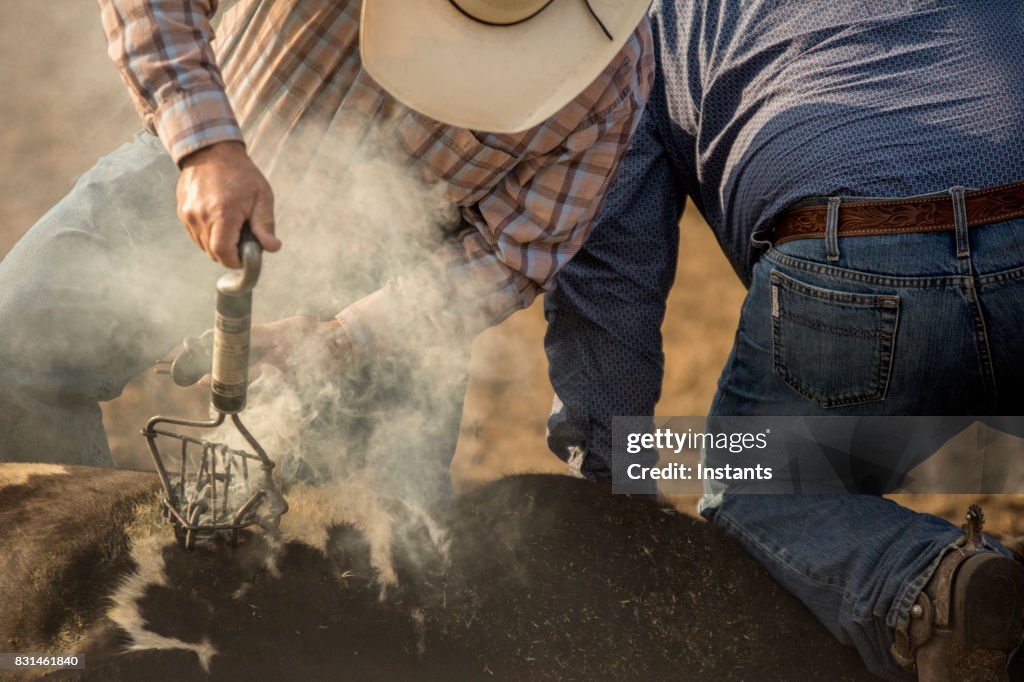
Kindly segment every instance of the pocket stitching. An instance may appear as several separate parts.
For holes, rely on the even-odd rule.
[[[821,300],[859,307],[896,307],[899,303],[899,297],[891,295],[865,294],[829,290],[806,284],[776,270],[771,272],[771,280],[794,292]]]
[[[900,296],[891,295],[860,294],[827,290],[802,283],[777,271],[772,271],[770,275],[770,285],[783,287],[797,294],[824,301],[859,307],[878,309],[879,315],[879,332],[870,336],[876,340],[875,354],[878,366],[875,392],[846,397],[830,398],[808,387],[787,371],[782,361],[783,339],[781,321],[786,313],[780,310],[778,315],[772,314],[773,332],[772,336],[773,372],[796,392],[823,408],[829,409],[877,402],[885,398],[890,383],[895,353],[895,340],[899,323]],[[835,333],[828,329],[827,333]]]

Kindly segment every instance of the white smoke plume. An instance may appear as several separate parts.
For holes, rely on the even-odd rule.
[[[449,461],[455,450],[472,338],[437,327],[424,331],[422,344],[414,327],[400,349],[382,348],[337,375],[330,374],[323,347],[294,338],[286,372],[263,364],[261,376],[250,385],[247,406],[240,417],[277,465],[277,475],[285,486],[313,482],[339,491],[360,488],[428,509],[445,502],[450,491]],[[283,178],[278,196],[278,233],[286,244],[281,253],[264,255],[262,276],[253,294],[255,324],[301,314],[325,321],[395,277],[423,263],[457,222],[457,215],[439,187],[426,184],[405,164],[381,127],[361,136],[326,135],[308,150],[293,149],[274,164],[269,177]],[[215,433],[194,434],[239,449],[252,450],[229,422]],[[380,529],[361,522],[370,536],[388,536],[389,516],[380,515]],[[444,282],[439,278],[436,289],[413,291],[418,300],[444,296]],[[237,501],[249,497],[237,476],[231,493]]]

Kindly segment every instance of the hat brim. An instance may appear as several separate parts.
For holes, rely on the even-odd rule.
[[[591,5],[614,37],[610,41],[588,11],[585,0],[557,0],[533,18],[519,25],[495,27],[468,18],[447,0],[363,0],[360,45],[362,64],[371,77],[401,103],[437,121],[458,127],[497,133],[516,133],[538,125],[558,112],[597,78],[631,36],[650,5],[650,0],[591,0]]]

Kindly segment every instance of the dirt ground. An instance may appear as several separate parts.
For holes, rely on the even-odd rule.
[[[4,0],[4,21],[0,23],[0,160],[0,258],[7,253],[21,235],[72,186],[76,178],[100,156],[127,140],[138,124],[127,95],[106,55],[95,0],[62,0],[58,5],[27,0]],[[463,487],[511,472],[562,470],[562,464],[545,450],[544,425],[551,397],[542,345],[544,323],[540,303],[481,336],[475,343],[471,382],[453,474],[458,486]],[[667,415],[697,415],[705,413],[713,395],[717,375],[729,351],[744,291],[694,210],[683,221],[680,267],[665,328],[667,361],[665,390],[658,412]],[[147,462],[138,430],[148,416],[171,408],[203,410],[206,392],[177,390],[164,378],[147,374],[129,385],[123,396],[104,407],[115,458],[122,464],[142,466]],[[986,501],[990,527],[1008,532],[1024,532],[1019,512],[1024,508],[1024,496],[987,496]],[[958,521],[969,500],[966,496],[921,496],[904,497],[903,503],[942,514]],[[694,499],[678,499],[680,506],[691,512]]]

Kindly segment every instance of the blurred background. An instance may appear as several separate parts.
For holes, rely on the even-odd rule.
[[[140,125],[126,92],[106,54],[95,0],[62,0],[58,3],[42,3],[35,0],[4,0],[4,19],[0,27],[0,259],[27,229],[71,188],[77,178],[100,157],[126,141]],[[551,394],[542,342],[545,325],[539,300],[533,306],[480,336],[474,346],[470,384],[453,471],[456,487],[463,488],[508,473],[527,471],[563,472],[565,466],[546,450],[544,435]],[[666,380],[659,415],[702,415],[708,410],[719,372],[729,352],[744,291],[697,212],[689,209],[682,223],[680,264],[664,329],[666,349]],[[168,378],[148,373],[133,381],[119,398],[103,406],[115,460],[124,467],[149,468],[149,458],[138,430],[155,413],[204,415],[208,394],[204,389],[179,389]],[[994,527],[1013,533],[1024,532],[1024,496],[981,496]],[[900,502],[948,516],[958,523],[971,498],[966,496],[904,495]],[[695,500],[689,497],[674,500],[686,511],[692,512]]]

